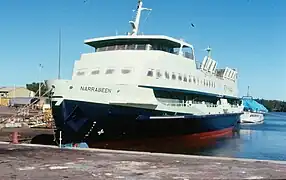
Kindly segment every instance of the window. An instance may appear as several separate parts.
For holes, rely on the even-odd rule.
[[[114,46],[110,46],[106,47],[106,51],[111,51],[116,49],[116,48],[115,44]]]
[[[184,57],[188,58],[189,59],[194,59],[193,53],[193,49],[190,47],[184,46],[182,50],[183,52]]]
[[[166,70],[165,72],[165,78],[168,79],[169,79],[169,74]]]
[[[156,73],[156,77],[159,78],[163,75],[161,73],[160,70],[157,70]]]
[[[96,75],[100,73],[100,70],[98,69],[91,72],[92,75]]]
[[[114,69],[107,69],[105,73],[106,74],[111,74],[116,70]]]
[[[187,76],[185,74],[184,77],[183,81],[186,82],[187,82]]]
[[[192,83],[192,76],[189,75],[189,82]]]
[[[123,69],[121,71],[122,74],[127,74],[131,72],[131,69],[127,68]]]
[[[148,70],[147,75],[147,76],[152,77],[153,77],[153,70],[152,69]]]
[[[146,49],[146,45],[144,44],[138,44],[136,49],[139,50],[145,50]]]
[[[182,77],[180,73],[178,76],[178,80],[181,81],[182,81]]]
[[[78,73],[77,71],[77,76],[81,76],[85,74],[83,71],[79,71]]]
[[[172,73],[172,79],[175,80],[176,80],[176,76],[175,73]]]
[[[196,84],[196,79],[197,78],[193,77],[193,83]]]
[[[135,50],[135,44],[130,44],[132,45],[127,45],[127,50]]]

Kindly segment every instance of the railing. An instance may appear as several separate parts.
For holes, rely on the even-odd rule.
[[[178,107],[191,107],[193,105],[203,104],[207,106],[205,107],[217,107],[217,105],[212,103],[207,103],[209,102],[203,103],[204,102],[194,101],[196,102],[189,103],[183,102],[185,103],[162,103],[167,106]]]

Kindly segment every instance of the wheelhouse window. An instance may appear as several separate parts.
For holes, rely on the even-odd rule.
[[[189,59],[193,59],[194,61],[194,52],[192,47],[185,46],[184,45],[182,49],[183,55],[183,56]]]
[[[146,48],[147,44],[131,44],[125,43],[127,44],[121,44],[106,46],[97,48],[96,51],[97,52],[108,51],[123,50],[146,50]]]

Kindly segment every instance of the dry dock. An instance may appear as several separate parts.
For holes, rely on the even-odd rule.
[[[195,156],[166,154],[139,152],[118,151],[94,149],[81,150],[69,149],[60,149],[56,147],[49,146],[27,145],[11,145],[7,143],[0,143],[0,179],[50,179],[48,180],[70,179],[74,180],[99,179],[186,179],[271,179],[275,178],[286,179],[286,163],[277,161],[263,161],[223,158]]]

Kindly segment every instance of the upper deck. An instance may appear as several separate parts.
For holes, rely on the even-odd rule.
[[[194,50],[192,45],[185,42],[181,40],[178,40],[174,38],[162,35],[137,35],[133,36],[129,35],[118,35],[120,36],[115,36],[96,38],[86,40],[84,43],[90,46],[95,48],[96,52],[106,51],[119,50],[159,50],[170,53],[175,54],[182,55],[187,58],[192,59],[194,59]]]

